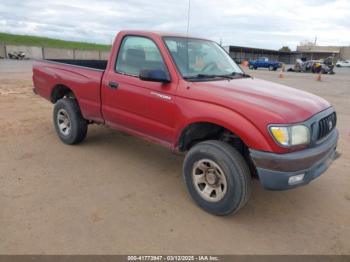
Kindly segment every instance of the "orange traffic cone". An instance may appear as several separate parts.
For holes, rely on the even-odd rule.
[[[317,81],[322,81],[321,78],[322,73],[320,72],[319,72],[316,78]]]
[[[280,78],[284,78],[284,75],[285,67],[284,63],[283,63],[280,70],[279,77]]]
[[[244,67],[248,67],[249,62],[247,60],[243,60],[245,61],[242,61],[242,66]]]

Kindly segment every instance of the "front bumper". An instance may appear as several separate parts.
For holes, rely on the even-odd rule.
[[[274,190],[284,190],[307,184],[325,172],[337,155],[336,149],[338,138],[338,132],[335,128],[329,135],[325,141],[318,145],[301,151],[283,154],[278,154],[254,150],[250,149],[251,158],[256,167],[260,182],[264,188]],[[300,174],[304,174],[304,178],[297,183],[291,184],[289,182],[289,178]]]

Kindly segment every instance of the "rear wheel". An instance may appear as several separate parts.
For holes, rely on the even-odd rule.
[[[271,64],[268,68],[270,71],[274,70],[274,68]]]
[[[183,169],[184,177],[187,188],[194,201],[202,208],[208,212],[217,215],[227,215],[236,212],[245,205],[249,198],[251,189],[251,175],[248,166],[240,153],[228,144],[221,141],[211,140],[196,144],[188,153],[185,158]]]
[[[78,104],[76,100],[68,98],[64,98],[57,101],[55,105],[53,115],[54,125],[57,133],[62,142],[72,145],[73,144],[77,144],[84,140],[86,136],[87,132],[88,122],[83,118]]]

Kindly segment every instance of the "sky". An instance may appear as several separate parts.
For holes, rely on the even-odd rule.
[[[220,42],[224,45],[234,45],[274,49],[278,49],[283,46],[289,46],[293,51],[301,41],[314,41],[316,36],[318,45],[350,45],[350,0],[262,0],[190,0],[190,12],[189,35],[198,36]],[[109,44],[113,41],[115,35],[118,31],[129,29],[152,30],[181,33],[186,33],[189,2],[184,0],[56,0],[0,0],[0,32],[35,35],[69,40]]]

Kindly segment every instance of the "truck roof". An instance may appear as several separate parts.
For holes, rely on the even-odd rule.
[[[180,33],[168,32],[164,31],[142,30],[121,30],[123,31],[118,32],[126,35],[129,34],[133,34],[137,35],[150,36],[148,37],[154,36],[165,37],[163,36],[176,37],[192,38],[206,40],[211,40],[207,39],[195,36],[188,35]]]

